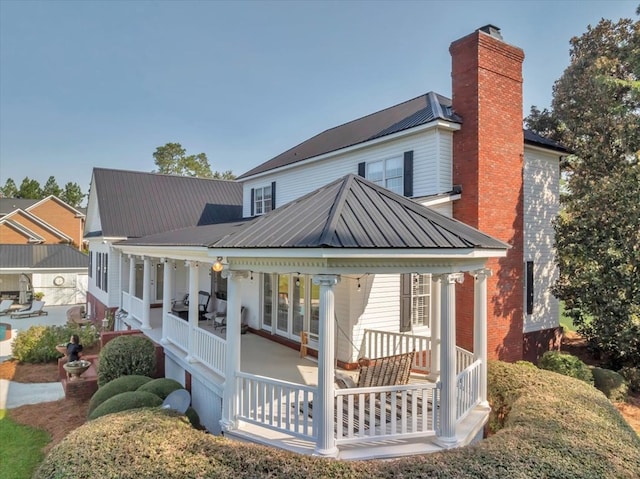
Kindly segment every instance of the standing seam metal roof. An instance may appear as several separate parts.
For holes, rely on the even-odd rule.
[[[238,231],[210,244],[210,247],[231,248],[316,248],[321,247],[344,248],[474,248],[507,249],[508,245],[456,220],[449,218],[355,175],[348,175],[277,209],[257,218]]]
[[[130,171],[95,168],[93,174],[93,186],[97,197],[103,236],[116,237],[141,237],[167,231],[198,225],[204,225],[240,219],[242,215],[242,185],[234,181],[229,181]],[[89,237],[92,232],[86,232]]]
[[[11,245],[4,244],[0,246],[0,267],[5,268],[27,268],[31,269],[48,268],[86,268],[88,265],[88,256],[75,248],[64,244],[53,244],[31,245],[27,244]]]

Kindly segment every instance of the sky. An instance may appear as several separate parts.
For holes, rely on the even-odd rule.
[[[190,155],[205,152],[213,169],[241,174],[322,131],[432,91],[451,97],[449,44],[488,23],[499,27],[506,42],[524,49],[524,111],[527,115],[531,106],[550,107],[553,84],[569,64],[569,41],[602,19],[634,18],[640,0],[576,1],[292,1],[24,1],[0,0],[0,186],[12,177],[18,186],[26,176],[43,184],[53,175],[60,186],[75,181],[87,193],[93,167],[148,171],[154,170],[153,151],[168,142],[180,142]]]

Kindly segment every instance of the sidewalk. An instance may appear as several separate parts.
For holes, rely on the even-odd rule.
[[[59,381],[47,383],[22,383],[0,379],[0,409],[10,409],[27,404],[36,404],[42,402],[56,401],[65,397],[62,385]],[[0,363],[12,358],[12,345],[19,331],[24,331],[33,326],[39,326],[62,325],[66,324],[66,311],[71,306],[51,306],[47,308],[46,304],[44,310],[48,312],[48,316],[36,316],[28,318],[12,318],[8,315],[0,316],[0,323],[5,323],[11,325],[11,338],[0,342]]]

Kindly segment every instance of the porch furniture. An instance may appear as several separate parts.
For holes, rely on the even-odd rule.
[[[336,385],[340,388],[362,388],[408,384],[411,370],[415,354],[415,351],[376,359],[368,359],[364,358],[359,361],[360,365],[357,382],[349,375],[338,372],[335,373]]]
[[[10,317],[13,318],[30,317],[35,316],[48,315],[48,311],[42,311],[45,303],[44,301],[33,301],[29,308],[24,308],[13,313],[11,313]]]
[[[82,326],[91,325],[93,321],[86,319],[85,314],[84,305],[78,305],[72,307],[67,310],[67,324],[71,326]]]
[[[7,300],[2,300],[0,303],[0,315],[4,315],[8,313],[10,310],[14,302],[12,299],[5,299]]]
[[[177,315],[184,319],[188,319],[189,307],[190,300],[189,299],[189,295],[187,292],[181,301],[174,302],[172,305],[172,312]],[[198,292],[198,307],[199,319],[203,319],[207,312],[210,300],[210,294],[207,292],[202,290]]]

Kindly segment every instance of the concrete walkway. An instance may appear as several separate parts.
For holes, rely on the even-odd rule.
[[[45,383],[22,383],[0,379],[0,409],[9,409],[28,404],[34,404],[59,400],[65,397],[64,391],[60,381]],[[71,306],[53,306],[49,307],[45,306],[44,310],[48,312],[48,316],[36,316],[28,318],[12,318],[8,315],[0,316],[0,323],[8,323],[11,327],[11,339],[0,341],[0,362],[12,359],[12,349],[13,343],[19,331],[24,331],[33,326],[39,326],[62,325],[66,324],[66,311]]]

